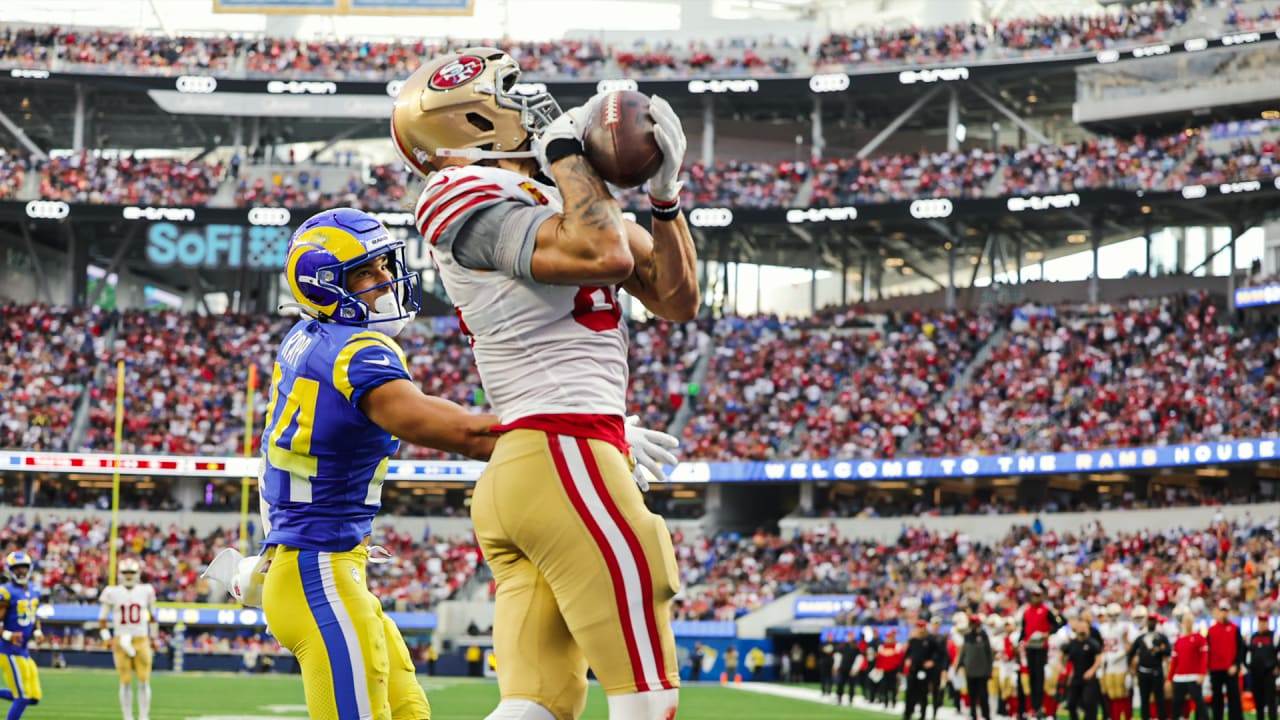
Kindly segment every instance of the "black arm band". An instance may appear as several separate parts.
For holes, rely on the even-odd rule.
[[[585,153],[582,142],[574,138],[558,138],[547,145],[545,149],[545,155],[548,167],[556,162],[570,156],[583,156]]]
[[[679,198],[667,203],[661,203],[650,197],[651,207],[651,217],[656,220],[669,221],[674,221],[679,215],[681,211],[681,206]]]

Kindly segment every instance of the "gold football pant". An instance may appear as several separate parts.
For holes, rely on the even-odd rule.
[[[113,659],[122,685],[129,685],[135,676],[139,682],[149,682],[153,664],[153,656],[150,638],[144,637],[116,636],[113,640]],[[135,652],[132,657],[123,650],[120,643],[130,643]]]
[[[5,654],[0,661],[0,669],[7,695],[4,699],[13,701],[22,700],[32,704],[38,703],[42,698],[42,692],[37,667],[33,659],[27,656]]]
[[[662,518],[649,512],[633,480],[629,459],[609,443],[518,428],[503,435],[475,489],[471,512],[477,538],[497,583],[494,641],[500,690],[504,699],[529,699],[547,708],[560,720],[576,719],[585,705],[587,665],[591,667],[607,695],[677,688],[679,672],[670,620],[670,603],[680,584],[670,535]]]
[[[1130,692],[1126,685],[1126,675],[1123,673],[1106,673],[1101,676],[1100,683],[1103,696],[1108,699],[1123,699],[1129,697]]]
[[[348,552],[322,552],[275,546],[263,587],[263,610],[270,630],[282,646],[293,652],[301,668],[309,717],[316,720],[430,720],[430,709],[400,631],[383,612],[379,600],[368,590],[365,572],[368,549],[363,544]]]

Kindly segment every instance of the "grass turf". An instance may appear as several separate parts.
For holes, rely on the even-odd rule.
[[[297,675],[242,675],[197,673],[181,674],[163,673],[153,676],[152,720],[293,720],[306,717],[301,680]],[[679,720],[872,720],[886,720],[886,715],[758,694],[719,686],[688,686],[682,689]],[[40,668],[44,701],[26,711],[24,718],[56,718],[60,720],[117,720],[122,717],[117,698],[117,678],[113,672],[81,669],[55,670]],[[433,678],[421,676],[436,720],[482,720],[494,707],[499,696],[494,682],[457,678]],[[604,694],[593,684],[582,720],[608,720]],[[5,703],[0,703],[0,714],[6,711]]]

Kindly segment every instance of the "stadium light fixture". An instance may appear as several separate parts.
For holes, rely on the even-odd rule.
[[[1275,120],[1280,119],[1280,110],[1265,110],[1261,112],[1261,118],[1267,120]]]
[[[885,266],[890,267],[902,267],[905,265],[905,261],[903,258],[895,257],[890,257],[885,259]]]
[[[1042,251],[1033,250],[1025,252],[1025,259],[1032,262],[1037,262],[1043,260],[1045,255]]]
[[[1087,235],[1083,233],[1072,233],[1067,236],[1067,242],[1070,244],[1083,244],[1087,242]]]
[[[1152,210],[1151,205],[1142,205],[1141,210],[1142,214],[1146,215],[1151,214]]]

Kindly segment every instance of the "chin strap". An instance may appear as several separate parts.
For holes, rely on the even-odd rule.
[[[454,149],[446,148],[440,148],[433,153],[436,157],[451,158],[458,158],[470,160],[534,158],[538,155],[533,151],[494,151],[477,148]]]
[[[328,318],[315,312],[307,306],[296,302],[287,302],[278,305],[277,310],[281,312],[290,309],[297,309],[302,315],[321,320]]]

